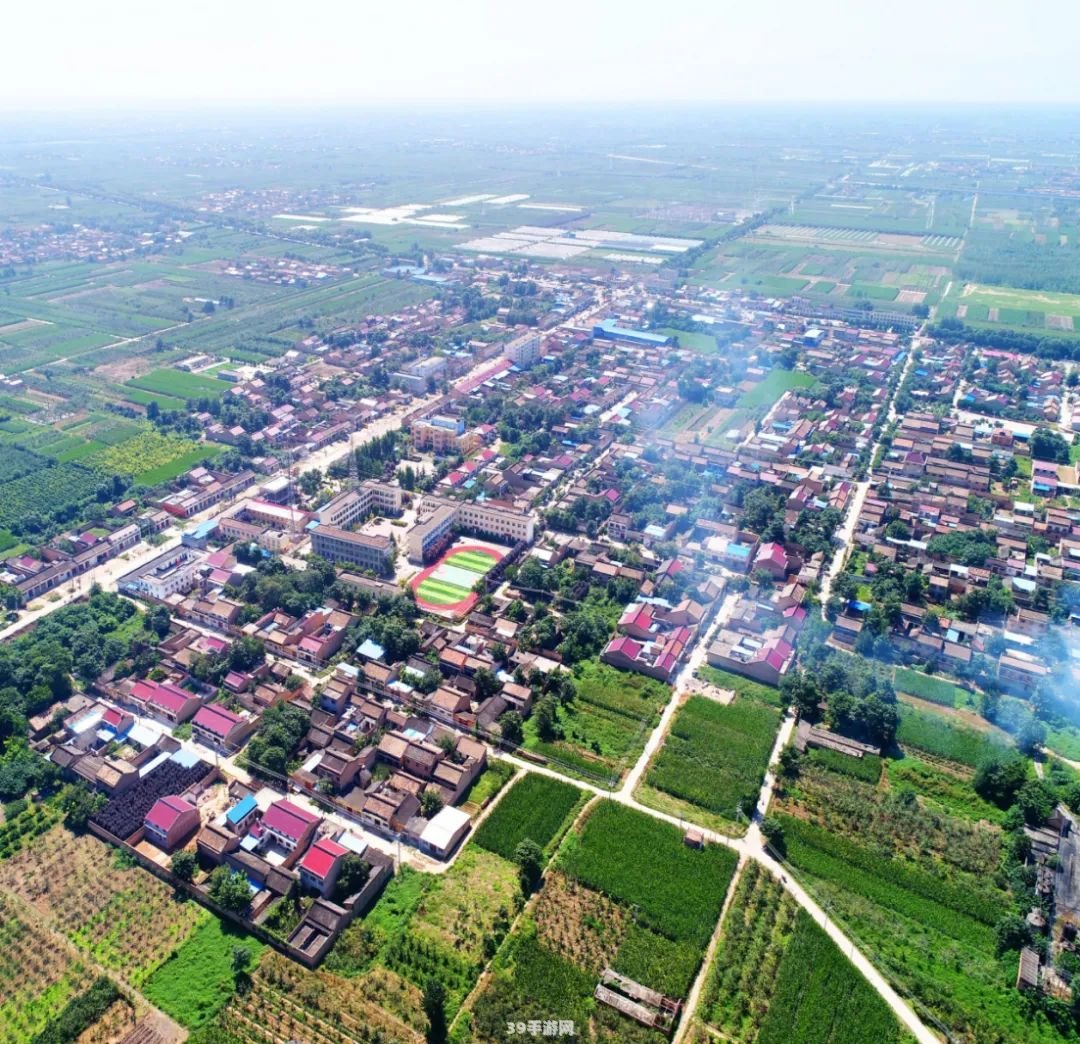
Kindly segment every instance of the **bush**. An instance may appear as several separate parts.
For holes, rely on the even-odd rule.
[[[118,989],[108,977],[102,975],[85,991],[68,1002],[62,1011],[31,1039],[31,1044],[66,1044],[77,1039],[87,1029],[100,1019],[120,995]]]

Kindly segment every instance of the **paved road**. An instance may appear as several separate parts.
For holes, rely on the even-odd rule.
[[[679,704],[679,689],[691,678],[707,648],[710,633],[730,614],[735,595],[728,596],[707,634],[702,637],[677,680],[676,691],[623,786],[614,792],[573,779],[545,766],[536,765],[512,755],[499,754],[520,769],[568,781],[597,796],[608,797],[638,811],[684,829],[693,826],[709,841],[732,848],[743,859],[754,859],[781,881],[797,902],[817,920],[921,1044],[935,1044],[940,1039],[932,1034],[838,925],[829,918],[799,884],[786,875],[781,865],[765,850],[759,824],[766,812],[775,786],[775,764],[794,727],[794,717],[788,714],[777,736],[769,768],[745,838],[734,839],[680,818],[646,807],[632,796],[649,760],[662,743]],[[180,541],[178,536],[163,545],[148,548],[133,559],[120,557],[98,568],[104,572],[96,579],[104,586],[114,586],[117,578]],[[222,767],[229,777],[251,780],[232,756],[224,756],[189,739],[183,745]],[[360,434],[364,442],[402,424],[402,418],[420,404],[416,403],[380,420]],[[77,596],[79,592],[65,589],[59,598],[0,633],[1,639]],[[303,458],[302,468],[325,467],[348,451],[339,444]],[[680,1032],[684,1032],[694,1013],[694,1005],[685,1005]],[[340,824],[354,832],[361,829],[357,823],[339,815]],[[364,833],[382,849],[395,843]],[[857,518],[853,498],[849,506],[850,517]],[[92,573],[83,578],[90,586]],[[400,846],[403,857],[408,846]]]
[[[120,555],[77,577],[73,581],[59,586],[47,594],[33,600],[30,604],[36,608],[21,611],[17,621],[0,630],[0,640],[8,639],[46,615],[88,593],[93,583],[98,583],[104,588],[113,589],[118,579],[139,566],[179,544],[180,536],[176,533],[157,546],[142,542]]]
[[[828,570],[823,578],[820,596],[821,611],[824,618],[833,582],[844,568],[853,544],[855,529],[872,482],[872,466],[881,444],[880,437],[872,448],[868,478],[856,483],[854,491],[848,502],[843,522],[836,536],[837,547]],[[913,339],[899,380],[896,385],[897,391],[903,385],[914,362],[915,352],[921,341],[917,334]],[[890,399],[882,435],[897,418],[896,398],[894,393]]]

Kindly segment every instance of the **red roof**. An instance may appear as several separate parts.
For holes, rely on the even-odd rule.
[[[652,626],[654,609],[651,605],[639,603],[633,603],[624,610],[618,624],[623,627],[636,627],[647,631]]]
[[[140,680],[135,683],[133,690],[133,698],[140,702],[147,703],[152,703],[172,713],[179,713],[188,700],[193,698],[192,694],[172,683],[160,683],[150,680]]]
[[[194,725],[221,737],[226,737],[236,724],[244,720],[241,716],[220,705],[206,705],[199,709],[193,719]]]
[[[338,843],[328,838],[321,838],[309,848],[301,863],[301,869],[320,879],[325,879],[332,869],[338,859],[348,854],[348,850]]]
[[[297,841],[302,836],[308,825],[319,821],[319,817],[295,805],[287,800],[283,799],[277,801],[270,805],[263,817],[263,824],[266,828]]]
[[[782,545],[774,542],[770,542],[761,546],[755,558],[755,565],[764,562],[771,562],[776,565],[786,569],[787,563],[787,556]]]
[[[145,817],[144,822],[166,833],[171,830],[181,815],[192,810],[193,806],[178,796],[167,796],[157,800]]]
[[[623,636],[615,639],[610,642],[606,651],[609,653],[619,653],[631,659],[637,659],[641,651],[642,647],[639,643],[628,637]]]

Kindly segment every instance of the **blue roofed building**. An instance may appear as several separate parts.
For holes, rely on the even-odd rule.
[[[623,341],[644,346],[657,347],[669,345],[674,341],[672,336],[648,332],[619,326],[615,319],[609,318],[593,326],[593,335],[595,339],[619,341]]]

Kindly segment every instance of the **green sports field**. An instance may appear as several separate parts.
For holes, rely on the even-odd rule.
[[[430,607],[439,608],[461,605],[473,596],[473,587],[478,579],[489,571],[498,561],[497,553],[468,549],[450,551],[436,566],[414,583],[414,591],[419,602]]]

